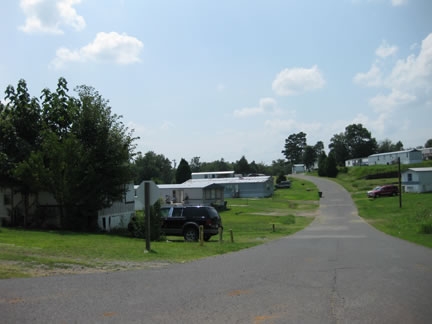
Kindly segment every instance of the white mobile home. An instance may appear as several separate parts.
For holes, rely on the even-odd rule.
[[[192,183],[199,184],[197,183],[208,184],[217,184],[223,186],[224,190],[224,198],[255,198],[268,197],[272,195],[274,190],[273,178],[270,176],[250,176],[246,177],[221,178],[213,179],[191,179],[184,183]]]
[[[133,184],[127,184],[125,190],[126,190],[125,195],[121,201],[116,201],[109,207],[98,211],[98,224],[99,228],[103,230],[108,232],[114,229],[126,228],[131,219],[135,213],[135,190]]]
[[[402,173],[401,178],[402,176],[402,184],[404,187],[405,192],[413,192],[417,193],[428,192],[432,192],[432,167],[426,167],[422,168],[410,168],[406,171]]]
[[[368,158],[356,158],[354,159],[347,160],[345,161],[345,165],[346,167],[361,166],[367,166],[368,164]]]
[[[224,206],[224,187],[208,180],[199,180],[193,181],[189,180],[181,184],[162,184],[158,185],[160,198],[166,203],[177,203],[199,205],[205,205]]]
[[[423,158],[422,151],[415,149],[400,151],[384,153],[373,154],[368,157],[368,165],[388,165],[392,164],[397,163],[398,158],[400,158],[400,164],[409,164],[418,163],[422,162]]]
[[[206,179],[225,178],[233,178],[234,176],[234,171],[219,171],[215,172],[195,172],[191,174],[191,178],[194,179]]]
[[[305,173],[306,171],[305,165],[303,164],[294,164],[292,167],[292,174]]]

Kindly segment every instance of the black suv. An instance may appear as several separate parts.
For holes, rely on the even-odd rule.
[[[203,224],[204,234],[204,240],[207,241],[213,236],[219,234],[219,228],[223,229],[220,216],[215,208],[210,206],[179,206],[176,205],[172,206],[167,206],[161,207],[161,232],[168,236],[183,236],[186,241],[197,241],[199,238],[199,226]]]

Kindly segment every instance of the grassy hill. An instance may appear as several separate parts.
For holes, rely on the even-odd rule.
[[[366,166],[347,168],[342,168],[338,176],[335,180],[347,189],[351,194],[353,199],[356,204],[360,216],[364,218],[367,222],[376,228],[388,234],[413,242],[426,246],[432,247],[432,193],[424,193],[420,194],[412,193],[402,193],[401,197],[383,197],[375,199],[367,198],[366,192],[379,185],[398,183],[398,165],[382,165],[380,166]],[[405,165],[401,165],[401,173],[411,167],[432,167],[432,161],[426,161],[419,164]],[[400,201],[402,205],[400,208]]]

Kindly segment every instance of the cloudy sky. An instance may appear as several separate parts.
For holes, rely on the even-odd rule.
[[[307,143],[312,145],[321,140],[327,147],[332,136],[342,132],[348,124],[362,123],[378,141],[389,139],[394,142],[401,140],[406,148],[423,145],[432,135],[432,0],[217,0],[136,0],[7,0],[1,2],[0,39],[0,89],[3,93],[9,83],[15,86],[19,79],[26,79],[31,95],[39,97],[43,88],[56,89],[58,77],[65,77],[71,90],[81,84],[92,86],[109,102],[115,114],[123,115],[123,122],[139,136],[138,149],[142,152],[153,151],[172,160],[191,159],[198,156],[203,163],[223,159],[234,163],[244,155],[249,162],[266,163],[283,158],[281,151],[288,135],[302,131],[307,134]]]

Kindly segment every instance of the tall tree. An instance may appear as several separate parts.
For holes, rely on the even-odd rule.
[[[68,95],[67,81],[60,77],[56,92],[53,93],[47,89],[42,90],[42,110],[37,99],[29,96],[25,80],[20,80],[16,91],[11,85],[6,89],[7,107],[2,107],[0,114],[1,150],[0,158],[10,167],[7,171],[5,167],[0,168],[2,176],[9,176],[14,182],[15,187],[19,186],[23,194],[45,190],[53,194],[62,210],[62,220],[64,225],[77,225],[83,228],[89,228],[96,224],[98,210],[109,205],[115,200],[122,198],[125,189],[124,185],[132,180],[130,164],[135,147],[132,132],[125,127],[118,116],[112,114],[107,102],[91,87],[83,86],[77,87],[78,99]]]
[[[235,173],[245,175],[249,173],[250,173],[250,167],[248,162],[244,155],[235,163],[235,165],[234,169]]]
[[[201,166],[200,157],[193,157],[190,162],[190,167],[192,172],[200,172],[201,170]]]
[[[425,144],[424,146],[425,148],[429,148],[432,147],[432,138],[430,139],[428,139]]]
[[[319,157],[324,150],[324,143],[322,141],[318,141],[313,147],[313,148],[315,152],[316,157]]]
[[[372,137],[370,132],[361,124],[354,124],[348,125],[345,129],[345,139],[350,156],[350,158],[357,158],[366,157],[377,152],[377,144],[376,139]]]
[[[335,157],[333,152],[330,152],[326,160],[326,175],[329,177],[336,177],[338,173],[337,165]]]
[[[176,179],[176,183],[179,184],[191,179],[191,170],[189,165],[187,161],[183,158],[182,158],[180,162],[176,171],[176,176],[175,174]]]
[[[403,145],[401,141],[396,142],[398,143],[393,143],[392,141],[388,139],[384,139],[384,140],[379,142],[377,149],[378,154],[379,153],[383,153],[399,151],[402,149],[403,149]]]
[[[272,175],[274,176],[285,175],[289,174],[289,168],[290,170],[288,163],[283,159],[272,160],[272,167],[271,165],[272,171]]]
[[[42,125],[40,115],[40,109],[38,101],[35,97],[30,96],[25,80],[21,79],[18,83],[16,91],[13,86],[9,85],[5,91],[8,102],[7,107],[2,109],[1,126],[1,132],[7,137],[3,139],[2,150],[2,156],[6,163],[6,167],[3,175],[7,177],[10,184],[24,196],[24,214],[23,225],[26,226],[29,214],[29,197],[35,187],[34,179],[28,177],[29,173],[24,170],[31,166],[30,156],[33,151],[38,149],[41,141],[41,135]]]
[[[345,137],[343,133],[333,135],[330,141],[329,148],[331,152],[333,152],[337,165],[341,166],[345,166],[345,161],[349,159],[350,157],[349,151],[348,148]]]
[[[140,184],[144,180],[152,180],[157,183],[165,183],[167,184],[172,183],[173,177],[173,172],[170,160],[161,154],[157,154],[152,151],[148,151],[143,157],[140,153],[137,157],[134,162],[135,176],[135,184]]]
[[[308,145],[304,148],[303,159],[303,163],[305,166],[307,170],[311,170],[313,167],[317,157],[314,147]]]
[[[300,132],[296,134],[291,134],[285,141],[284,150],[281,151],[285,156],[288,161],[289,162],[293,164],[297,163],[301,163],[303,155],[304,150],[307,144],[306,141],[306,135],[304,132]]]
[[[318,159],[318,174],[320,177],[327,176],[327,156],[325,152],[323,151],[322,151]]]

